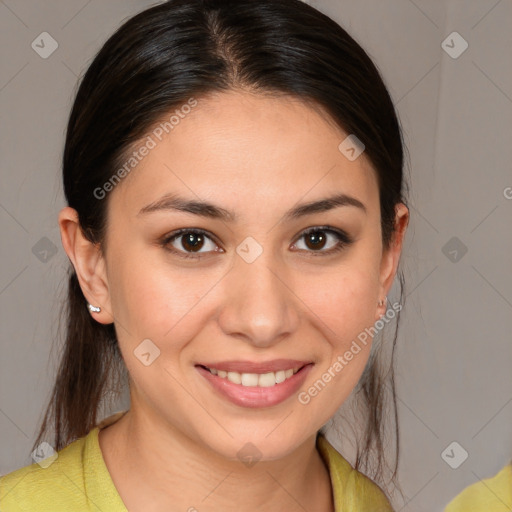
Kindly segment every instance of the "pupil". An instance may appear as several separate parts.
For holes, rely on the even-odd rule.
[[[202,244],[202,235],[194,233],[190,233],[183,237],[183,241],[182,244],[184,248],[188,250],[191,249],[196,249],[201,248]],[[194,242],[194,238],[196,238],[200,240],[195,242]]]
[[[309,247],[314,249],[323,248],[323,243],[320,248],[317,244],[323,242],[325,242],[325,236],[319,232],[313,232],[308,235],[308,247],[309,245],[309,241],[313,241],[313,247]]]

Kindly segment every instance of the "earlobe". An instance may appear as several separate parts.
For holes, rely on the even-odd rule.
[[[85,237],[80,226],[78,214],[74,208],[66,207],[60,211],[58,219],[63,247],[75,270],[81,288],[86,300],[94,308],[89,310],[95,320],[103,324],[109,324],[113,322],[113,317],[111,310],[110,298],[105,261],[98,244],[92,242]]]

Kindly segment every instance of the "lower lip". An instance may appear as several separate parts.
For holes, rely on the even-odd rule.
[[[297,392],[302,385],[313,365],[314,364],[310,363],[302,368],[295,374],[283,382],[270,387],[245,386],[233,383],[226,378],[221,378],[200,366],[195,366],[199,373],[224,397],[236,405],[251,408],[258,408],[274,406],[284,401]]]

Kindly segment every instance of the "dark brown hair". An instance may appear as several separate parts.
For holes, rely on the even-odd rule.
[[[192,97],[200,99],[210,93],[241,89],[263,94],[288,95],[318,106],[348,134],[355,134],[365,146],[365,153],[378,177],[383,246],[388,249],[394,236],[395,205],[404,201],[404,148],[400,126],[391,98],[375,65],[358,43],[342,28],[327,16],[298,0],[171,0],[141,12],[124,23],[105,43],[93,60],[80,83],[68,122],[63,159],[63,184],[68,205],[77,210],[83,235],[103,249],[107,222],[106,210],[108,199],[99,199],[94,191],[108,181],[122,164],[131,148],[163,117]],[[114,325],[102,325],[91,318],[75,272],[70,268],[65,339],[58,374],[34,448],[53,427],[53,447],[59,450],[70,442],[87,434],[96,425],[99,405],[125,369],[118,347]],[[394,425],[392,430],[396,446],[392,479],[396,476],[398,461],[398,428],[393,363],[397,334],[396,329],[392,342],[378,347],[379,354],[373,352],[357,388],[359,417],[364,419],[355,466],[379,483],[386,467],[384,420],[390,409]],[[391,362],[384,364],[380,352],[384,345],[391,349]],[[391,393],[390,407],[384,406],[387,390]],[[403,297],[403,275],[399,272],[401,291]]]

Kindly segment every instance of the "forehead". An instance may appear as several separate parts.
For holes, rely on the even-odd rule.
[[[116,188],[111,199],[133,213],[135,208],[139,208],[167,193],[178,191],[191,198],[209,198],[218,203],[231,203],[234,209],[244,208],[251,204],[294,204],[302,198],[310,200],[337,191],[354,195],[365,202],[372,202],[378,195],[375,174],[364,154],[353,161],[348,160],[338,147],[347,136],[321,109],[291,96],[274,97],[244,92],[213,93],[206,98],[198,98],[194,108],[178,108],[161,119],[135,148],[150,147]]]

